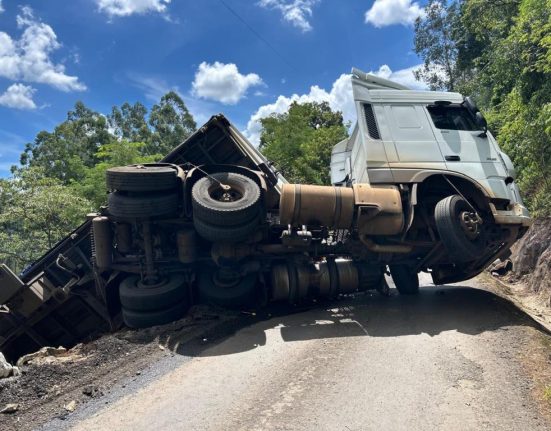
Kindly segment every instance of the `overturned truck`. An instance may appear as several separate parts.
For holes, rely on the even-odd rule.
[[[277,300],[294,304],[316,297],[334,298],[338,295],[373,289],[386,293],[385,273],[389,271],[400,294],[416,294],[419,287],[418,272],[430,272],[436,285],[472,278],[497,258],[507,256],[513,243],[524,234],[531,221],[515,183],[515,170],[509,158],[502,152],[473,101],[456,93],[413,91],[398,84],[353,69],[352,82],[358,121],[349,138],[335,145],[330,163],[332,186],[290,184],[223,115],[216,116],[158,163],[113,168],[107,171],[108,204],[21,274],[16,275],[3,265],[0,269],[0,350],[11,359],[44,345],[68,345],[123,324],[132,327],[149,327],[182,318],[191,304],[203,302],[231,308],[257,307]]]

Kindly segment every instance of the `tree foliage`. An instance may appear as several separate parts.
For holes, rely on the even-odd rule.
[[[111,113],[108,117],[108,122],[113,134],[118,138],[131,142],[142,142],[146,143],[151,141],[152,132],[147,123],[147,108],[138,101],[133,105],[126,102],[120,107],[114,106]]]
[[[314,184],[330,184],[329,170],[331,151],[334,145],[347,137],[347,131],[343,123],[342,113],[332,111],[327,102],[319,103],[307,103],[301,104],[293,102],[286,113],[273,115],[261,120],[262,127],[260,149],[267,158],[272,161],[287,179],[293,182],[300,182]]]
[[[69,112],[66,120],[54,128],[54,132],[42,131],[38,133],[33,143],[27,144],[20,160],[22,167],[40,168],[47,177],[54,178],[66,184],[74,180],[78,180],[82,178],[84,168],[93,166],[97,161],[95,155],[99,147],[110,142],[112,138],[108,131],[106,118],[88,108],[81,102],[76,102],[74,110]]]
[[[11,179],[0,179],[0,262],[4,262],[17,271],[22,270],[24,266],[40,257],[44,252],[81,223],[85,214],[92,209],[91,203],[85,199],[77,195],[69,188],[56,179],[46,176],[44,171],[38,168],[31,168],[17,171]]]
[[[196,130],[196,124],[192,116],[189,112],[184,102],[178,94],[173,91],[170,91],[162,97],[159,104],[155,104],[152,108],[149,119],[149,123],[153,130],[152,140],[146,144],[147,154],[167,154],[178,145],[191,135]]]
[[[458,7],[456,2],[446,7],[446,3],[436,0],[430,0],[425,9],[427,18],[418,18],[415,23],[415,36],[414,40],[415,50],[424,60],[423,66],[414,72],[416,79],[425,81],[431,89],[436,90],[447,89],[453,91],[457,80],[457,68],[458,48],[456,37],[458,22]]]
[[[95,154],[98,161],[93,167],[84,169],[83,177],[78,181],[71,182],[70,186],[78,195],[83,197],[91,202],[96,209],[106,204],[107,191],[105,177],[107,169],[117,166],[123,166],[131,164],[154,162],[162,157],[161,155],[144,155],[143,151],[145,144],[141,142],[130,142],[126,140],[113,140],[108,144],[102,145]]]
[[[530,209],[537,215],[551,215],[551,115],[551,0],[461,0],[449,4],[443,3],[439,14],[430,13],[436,2],[428,2],[426,19],[417,21],[415,39],[416,52],[425,60],[425,68],[416,76],[435,88],[453,89],[474,96],[489,120],[490,128],[503,148],[511,157],[519,172],[518,180]],[[434,75],[442,72],[441,66],[449,62],[450,66],[439,82]],[[444,47],[454,47],[455,51],[452,56],[447,56]]]
[[[158,104],[153,105],[148,117],[147,107],[138,102],[133,105],[125,103],[120,107],[113,107],[110,115],[106,116],[92,110],[81,102],[77,102],[74,109],[67,114],[66,120],[54,128],[53,132],[40,131],[32,143],[27,144],[20,160],[22,168],[36,167],[41,169],[48,177],[55,178],[67,185],[82,181],[98,163],[102,163],[106,160],[102,156],[106,148],[112,148],[116,141],[127,142],[140,142],[139,153],[133,160],[143,156],[149,160],[154,156],[166,154],[187,138],[197,127],[182,98],[172,91],[163,96]],[[134,155],[136,148],[132,148],[129,153]]]

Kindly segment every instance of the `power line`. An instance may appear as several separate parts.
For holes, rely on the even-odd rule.
[[[260,40],[267,46],[288,66],[295,71],[297,70],[276,48],[267,40],[263,37],[249,24],[232,8],[223,0],[218,1],[232,14],[248,28],[248,30]]]

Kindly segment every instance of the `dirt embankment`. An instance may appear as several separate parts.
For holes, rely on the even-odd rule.
[[[223,310],[214,310],[204,306],[196,306],[191,309],[187,317],[167,325],[139,330],[124,329],[112,334],[107,334],[86,344],[80,344],[69,350],[52,348],[46,348],[36,354],[27,355],[29,359],[20,364],[21,375],[0,380],[0,431],[29,431],[54,418],[64,419],[74,411],[79,409],[91,399],[104,397],[108,403],[107,396],[114,390],[123,387],[162,357],[178,354],[179,347],[197,339],[203,344],[208,344],[204,334],[210,331],[215,331],[220,325],[224,326],[235,319],[238,314]]]
[[[548,308],[551,313],[551,218],[541,218],[535,220],[534,223],[522,239],[513,246],[511,259],[513,266],[512,271],[498,278],[511,286],[518,295],[523,296],[529,296],[541,306]]]

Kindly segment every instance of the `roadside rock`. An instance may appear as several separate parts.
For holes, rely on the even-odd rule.
[[[55,347],[43,347],[38,351],[25,355],[18,359],[17,364],[18,367],[30,364],[39,365],[45,365],[57,362],[65,362],[78,360],[83,358],[76,346],[72,349],[68,350],[63,347],[53,348]]]
[[[83,394],[91,398],[96,398],[100,397],[104,395],[100,388],[98,386],[90,385],[85,387],[82,391]]]
[[[521,277],[530,274],[536,269],[546,263],[551,264],[547,251],[551,250],[551,218],[541,218],[535,220],[533,224],[524,237],[513,246],[511,259],[513,263],[515,273],[517,277]]]
[[[511,260],[513,263],[513,273],[509,281],[521,281],[534,293],[540,293],[551,296],[551,218],[541,218],[536,220],[524,237],[513,246]]]
[[[18,376],[20,375],[20,371],[18,367],[12,365],[5,359],[4,355],[0,352],[0,378],[4,378],[12,376]]]
[[[69,412],[73,412],[76,410],[77,404],[75,400],[73,400],[68,403],[68,404],[64,406],[64,409],[68,411]]]
[[[17,412],[19,408],[19,405],[15,403],[10,403],[12,404],[8,404],[1,410],[0,411],[1,414],[11,414]]]

